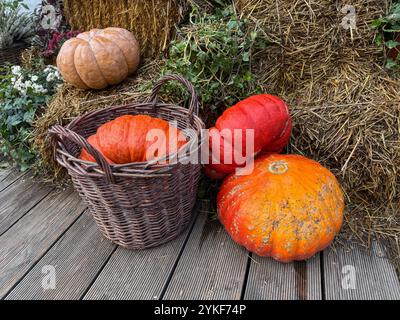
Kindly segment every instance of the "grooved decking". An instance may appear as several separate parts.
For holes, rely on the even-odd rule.
[[[330,248],[306,261],[286,264],[279,263],[273,260],[252,255],[234,243],[217,220],[210,215],[209,202],[202,202],[195,210],[191,226],[179,238],[159,247],[141,251],[130,251],[116,246],[101,235],[86,207],[72,189],[57,191],[52,186],[32,181],[30,173],[20,173],[11,169],[0,169],[0,299],[205,299],[305,300],[380,299],[400,300],[400,284],[394,268],[389,259],[383,242],[374,241],[371,250],[366,250],[356,245],[351,245],[347,248],[340,247]],[[48,287],[49,268],[55,272],[55,287]]]
[[[247,283],[245,298],[247,300],[268,300],[272,299],[277,300],[321,300],[322,298],[320,259],[320,253],[306,261],[296,262],[288,264],[278,263],[271,259],[267,259],[256,256],[253,257],[250,268],[249,277]]]
[[[209,220],[205,210],[201,211],[187,244],[173,274],[165,294],[164,299],[202,299],[206,300],[219,299],[238,299],[240,298],[245,279],[246,267],[248,259],[248,252],[233,242],[217,220]]]

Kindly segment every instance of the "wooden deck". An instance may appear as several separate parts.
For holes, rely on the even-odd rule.
[[[156,248],[142,251],[129,251],[118,247],[102,237],[86,208],[73,190],[56,191],[52,186],[34,182],[29,173],[22,173],[9,169],[0,169],[0,299],[7,299],[300,299],[304,300],[337,299],[400,299],[400,284],[394,268],[389,261],[383,244],[376,242],[370,252],[355,246],[349,249],[329,249],[305,262],[282,264],[269,259],[249,254],[246,250],[233,243],[218,221],[207,219],[207,204],[200,204],[196,210],[195,218],[190,228],[176,240]],[[47,282],[49,275],[55,275],[53,284]]]

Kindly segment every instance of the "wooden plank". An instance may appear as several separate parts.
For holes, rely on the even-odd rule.
[[[0,171],[0,192],[7,188],[9,186],[17,180],[25,175],[28,172],[22,172],[16,169],[12,168],[10,168]]]
[[[253,255],[250,267],[249,272],[244,299],[249,300],[322,300],[320,257],[320,253],[306,261],[300,261],[292,263],[281,263],[269,258],[265,258]]]
[[[60,239],[11,292],[5,299],[22,300],[28,299],[41,300],[71,300],[81,298],[95,278],[107,260],[114,250],[116,246],[101,235],[97,228],[92,216],[86,211]],[[41,285],[44,275],[42,271],[47,266],[54,266],[55,276],[55,287],[45,290]]]
[[[192,233],[185,248],[165,293],[164,299],[240,299],[245,277],[248,258],[248,252],[243,248],[233,242],[218,220],[207,218],[207,209],[201,211],[195,225]]]
[[[0,181],[1,181],[13,170],[10,168],[3,168],[0,164]]]
[[[0,298],[5,296],[13,287],[46,252],[51,246],[64,232],[78,216],[82,213],[85,208],[80,199],[72,190],[61,192],[52,192],[46,199],[41,202],[0,237]],[[30,192],[31,197],[34,192]],[[20,197],[25,196],[20,193]]]
[[[157,247],[144,250],[127,250],[121,247],[116,250],[101,273],[83,299],[87,300],[97,299],[108,300],[122,299],[127,300],[141,299],[146,300],[155,299],[159,299],[165,287],[179,257],[191,229],[191,225],[187,230],[180,235],[177,239]]]
[[[348,248],[340,247],[327,251],[324,255],[324,265],[325,291],[326,299],[331,300],[400,300],[400,284],[394,268],[389,259],[387,254],[386,249],[382,243],[375,241],[372,245],[371,250],[367,250],[357,245],[352,245]]]
[[[26,175],[17,183],[15,183],[0,193],[0,236],[33,207],[49,194],[53,188],[51,185],[37,182],[32,179],[30,174]]]
[[[19,219],[23,216],[33,207],[49,194],[54,189],[51,185],[34,181],[30,174],[29,174],[0,193],[0,236],[6,231]]]

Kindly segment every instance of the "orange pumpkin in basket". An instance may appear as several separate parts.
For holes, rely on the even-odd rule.
[[[88,142],[104,156],[109,163],[120,164],[149,161],[175,152],[186,143],[186,138],[178,128],[170,127],[167,121],[145,115],[125,115],[119,117],[104,124],[98,128],[96,133],[88,138]],[[92,162],[96,160],[82,148],[80,159]]]
[[[296,155],[271,155],[258,158],[254,164],[254,171],[249,175],[245,176],[230,175],[223,183],[218,196],[218,212],[220,220],[235,241],[257,255],[271,257],[282,262],[307,259],[330,244],[341,228],[343,220],[344,202],[341,189],[334,175],[318,163],[304,157]]]
[[[117,84],[124,80],[128,75],[134,73],[139,65],[140,57],[140,50],[138,42],[130,31],[120,28],[111,27],[104,29],[93,29],[87,32],[81,33],[75,37],[68,40],[63,44],[57,57],[57,66],[65,81],[80,89],[101,89],[111,85]]]

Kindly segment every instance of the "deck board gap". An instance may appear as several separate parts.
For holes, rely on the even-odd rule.
[[[19,172],[17,176],[9,183],[6,185],[2,187],[0,187],[0,192],[2,192],[6,190],[16,183],[21,179],[27,175],[30,171],[29,170],[24,172]],[[2,183],[6,180],[13,174],[16,169],[13,169],[5,176],[0,180],[0,183]]]
[[[116,246],[115,244],[114,247],[112,251],[96,274],[88,286],[79,298],[79,300],[83,300],[87,294],[102,272],[109,262],[111,258],[114,254],[118,248],[117,244]]]
[[[246,267],[245,275],[244,276],[244,280],[242,288],[242,291],[240,296],[240,300],[244,300],[246,290],[247,286],[247,283],[249,275],[252,258],[252,254],[250,251],[248,254],[248,259]]]
[[[320,261],[321,279],[321,298],[322,300],[326,300],[325,283],[325,276],[324,259],[324,253],[323,250],[320,254]]]

